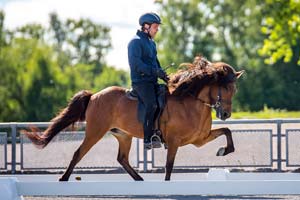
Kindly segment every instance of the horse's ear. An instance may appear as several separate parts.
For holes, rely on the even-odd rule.
[[[241,76],[245,71],[246,70],[242,70],[235,73],[237,79],[239,79]]]

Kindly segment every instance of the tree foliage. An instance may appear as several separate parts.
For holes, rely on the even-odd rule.
[[[2,47],[4,42],[4,12],[0,10],[0,51]]]
[[[300,104],[296,103],[300,101],[300,96],[295,95],[300,83],[299,70],[295,65],[296,63],[294,58],[285,63],[279,60],[271,65],[267,65],[263,62],[265,58],[258,53],[261,48],[263,48],[264,41],[268,40],[268,36],[261,31],[267,18],[267,13],[272,13],[273,17],[278,13],[288,11],[282,11],[278,8],[277,10],[270,6],[270,2],[251,0],[240,1],[236,0],[192,0],[188,1],[172,0],[167,1],[160,1],[160,9],[159,13],[163,19],[163,24],[159,40],[159,49],[161,61],[163,65],[174,62],[178,65],[183,62],[192,61],[195,54],[201,54],[213,61],[223,61],[233,66],[236,70],[245,69],[246,73],[239,82],[239,91],[234,99],[234,109],[239,110],[261,110],[265,106],[282,109],[296,110],[300,110]],[[290,5],[286,8],[289,12],[299,16],[298,12],[293,12],[296,8]],[[293,55],[299,55],[299,42],[297,46],[292,48]],[[290,2],[288,1],[273,1],[277,3],[280,2]],[[284,31],[290,33],[289,28]],[[280,14],[278,17],[284,18]]]
[[[98,70],[101,71],[103,64],[105,60],[104,58],[107,53],[111,47],[111,39],[109,33],[111,28],[93,22],[89,19],[82,18],[78,20],[71,19],[67,19],[65,22],[61,21],[56,13],[50,13],[50,23],[51,27],[50,32],[53,38],[55,48],[56,48],[59,53],[60,59],[62,66],[64,65],[66,60],[71,61],[72,64],[82,63],[87,64],[93,64],[97,65]],[[62,52],[65,55],[61,55]]]
[[[264,41],[263,46],[258,53],[268,57],[264,60],[267,64],[271,64],[275,63],[281,59],[286,63],[290,62],[293,58],[298,60],[298,65],[300,65],[300,14],[300,1],[296,0],[281,1],[275,0],[267,0],[264,6],[265,14],[261,31],[268,36]]]
[[[61,108],[65,106],[68,99],[73,96],[75,92],[83,89],[87,89],[96,92],[105,87],[112,85],[128,86],[128,73],[121,70],[117,70],[107,65],[104,58],[110,47],[109,28],[86,19],[73,20],[69,19],[64,22],[59,20],[58,16],[54,14],[50,15],[50,29],[46,28],[39,24],[27,24],[12,30],[7,30],[3,27],[4,13],[0,11],[0,72],[1,76],[0,83],[0,121],[49,121]],[[93,48],[97,50],[89,51]]]
[[[163,67],[175,62],[178,67],[181,62],[191,62],[196,54],[200,53],[213,61],[223,61],[233,66],[236,70],[245,69],[246,73],[239,81],[237,95],[234,99],[234,109],[256,111],[267,107],[277,109],[300,110],[300,97],[297,92],[300,87],[300,70],[299,63],[300,47],[299,2],[295,0],[282,1],[274,0],[261,1],[255,0],[191,0],[187,1],[175,0],[159,1],[159,13],[163,20],[163,24],[157,41],[160,61]],[[86,18],[61,20],[56,13],[49,13],[49,25],[45,27],[40,24],[28,24],[9,30],[4,27],[5,13],[0,10],[0,121],[49,121],[74,93],[83,89],[88,89],[95,92],[112,85],[128,86],[129,82],[128,73],[108,66],[104,59],[111,47],[110,28]],[[168,73],[177,69],[168,68]]]

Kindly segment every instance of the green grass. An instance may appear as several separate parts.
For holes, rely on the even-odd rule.
[[[265,119],[284,118],[300,118],[300,111],[294,111],[278,110],[266,108],[263,109],[265,110],[254,112],[243,112],[245,111],[237,112],[233,112],[231,116],[231,119]],[[215,114],[215,110],[212,115],[214,120],[215,118],[216,120]]]
[[[233,111],[231,119],[262,119],[281,118],[300,118],[300,111],[261,111],[257,112],[234,112]]]

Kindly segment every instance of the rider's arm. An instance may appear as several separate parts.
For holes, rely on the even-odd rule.
[[[157,57],[156,58],[157,65],[161,70],[162,68],[159,61]]]
[[[139,40],[133,40],[129,43],[128,48],[128,55],[129,65],[140,74],[145,74],[149,76],[153,75],[152,74],[152,67],[149,66],[142,61],[142,48],[141,44]]]

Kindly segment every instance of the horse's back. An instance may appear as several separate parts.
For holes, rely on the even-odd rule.
[[[138,122],[137,117],[137,100],[132,100],[126,96],[126,88],[119,87],[115,86],[111,86],[102,90],[95,94],[91,97],[91,101],[89,107],[89,109],[93,116],[102,115],[102,124],[104,120],[107,124],[110,124],[110,128],[117,128],[133,136],[138,137],[142,137],[142,125]],[[107,117],[109,119],[103,119]]]
[[[110,118],[110,117],[109,113],[113,114],[114,113],[115,105],[119,103],[118,102],[123,95],[124,97],[125,91],[126,89],[121,87],[115,86],[110,86],[92,95],[89,102],[86,113],[86,121],[94,121],[96,116],[102,115],[108,118]]]
[[[105,88],[92,95],[91,100],[97,99],[105,97],[106,98],[110,98],[115,97],[120,95],[124,95],[126,90],[125,88],[117,86],[112,86]]]

